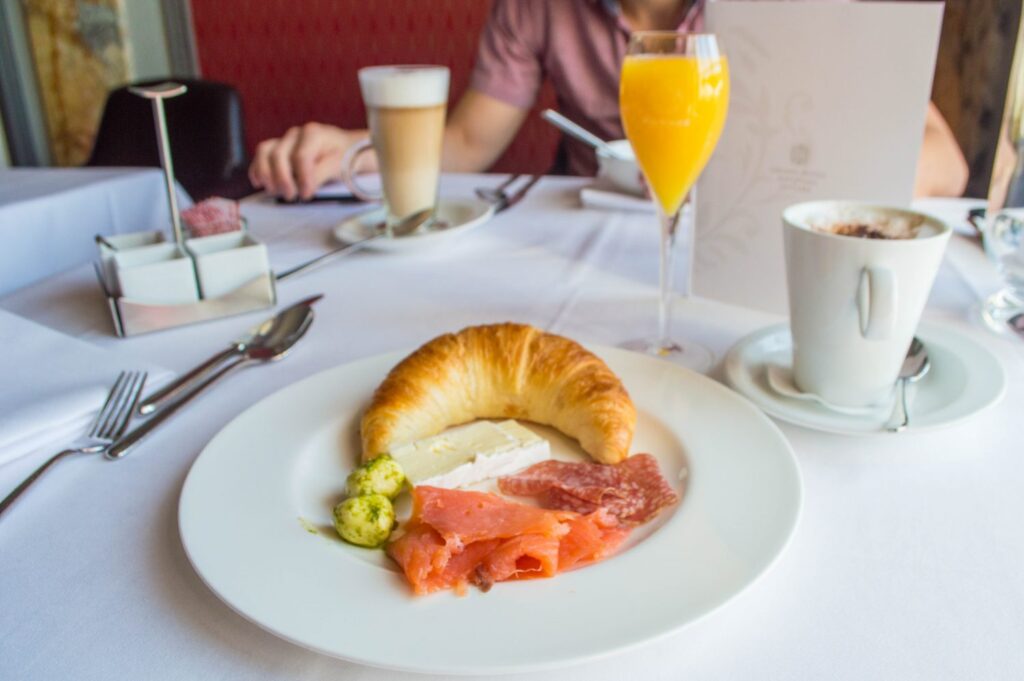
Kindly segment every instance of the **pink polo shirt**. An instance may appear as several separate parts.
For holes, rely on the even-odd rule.
[[[552,80],[560,112],[604,139],[618,139],[624,136],[619,114],[618,91],[620,68],[625,55],[630,31],[619,11],[618,3],[610,0],[494,0],[490,17],[483,31],[470,86],[476,90],[517,107],[528,109],[533,105],[545,76]],[[593,150],[573,139],[566,138],[567,170],[573,175],[594,175],[597,165]],[[702,21],[698,12],[691,12],[678,30],[699,30]]]

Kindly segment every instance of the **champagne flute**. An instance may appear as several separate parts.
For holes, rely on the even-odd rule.
[[[673,249],[685,199],[690,196],[691,232],[695,220],[692,190],[716,146],[725,122],[729,96],[728,64],[714,35],[681,33],[669,31],[642,31],[631,34],[620,82],[620,106],[624,130],[655,200],[661,228],[660,263],[660,296],[657,338],[644,344],[645,351],[700,371],[710,368],[713,355],[705,348],[694,343],[678,344],[671,337],[671,304]]]

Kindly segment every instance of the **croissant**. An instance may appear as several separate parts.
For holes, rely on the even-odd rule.
[[[636,409],[619,379],[600,359],[574,341],[523,324],[506,323],[471,327],[432,339],[395,366],[376,391],[360,425],[364,461],[401,445],[442,432],[445,428],[482,418],[504,418],[523,419],[550,426],[577,440],[585,452],[598,462],[612,464],[627,458],[636,422]]]

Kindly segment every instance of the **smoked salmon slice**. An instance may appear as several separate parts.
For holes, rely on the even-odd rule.
[[[487,591],[494,583],[514,579],[550,577],[558,573],[598,561],[610,555],[628,535],[630,529],[619,526],[615,517],[602,509],[588,515],[567,511],[551,511],[506,500],[495,494],[421,486],[413,489],[413,514],[399,537],[388,544],[387,553],[402,569],[414,592],[419,595],[446,589],[462,591],[472,583]]]

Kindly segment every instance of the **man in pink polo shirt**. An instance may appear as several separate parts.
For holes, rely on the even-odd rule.
[[[607,140],[624,137],[618,107],[619,70],[626,52],[629,33],[636,30],[701,30],[703,0],[495,0],[483,33],[470,85],[450,115],[445,129],[443,169],[456,172],[478,172],[489,168],[511,142],[533,104],[545,77],[552,81],[561,113]],[[366,130],[344,130],[326,124],[312,123],[290,129],[281,137],[260,142],[249,171],[253,185],[288,199],[310,197],[319,185],[338,176],[344,151],[368,134]],[[915,190],[918,195],[960,195],[967,181],[967,165],[951,131],[934,105],[930,105]],[[563,139],[557,170],[580,175],[593,175],[597,164],[592,150],[573,139]]]

